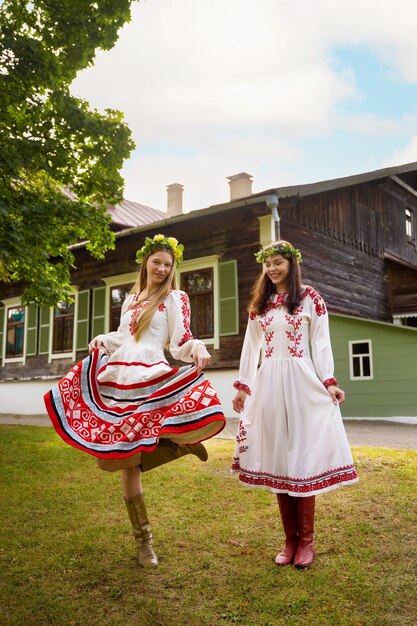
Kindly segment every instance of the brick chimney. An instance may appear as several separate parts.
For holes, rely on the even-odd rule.
[[[252,176],[244,172],[240,172],[242,173],[226,177],[229,181],[230,191],[230,201],[245,197],[252,195]]]
[[[183,212],[183,185],[176,183],[174,183],[167,186],[167,217],[173,217],[177,215],[181,215]]]

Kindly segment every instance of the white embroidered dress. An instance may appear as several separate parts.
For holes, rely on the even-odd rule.
[[[343,424],[339,406],[334,404],[325,386],[337,382],[333,375],[334,366],[330,340],[327,310],[324,301],[316,291],[307,286],[298,308],[290,315],[285,305],[286,294],[272,296],[263,315],[250,315],[241,356],[239,378],[234,387],[249,392],[241,416],[232,469],[239,474],[239,481],[246,486],[266,488],[273,492],[301,496],[315,495],[358,480]],[[258,367],[261,346],[263,350],[262,364]]]
[[[194,348],[203,342],[193,338],[190,328],[190,308],[188,294],[179,290],[172,290],[158,308],[138,342],[134,336],[138,318],[150,301],[138,302],[139,296],[130,294],[123,304],[120,325],[117,331],[101,335],[106,351],[96,349],[91,355],[75,365],[56,387],[45,395],[45,403],[52,422],[59,435],[69,444],[100,458],[123,458],[140,451],[153,451],[160,437],[169,438],[179,443],[196,443],[215,435],[224,427],[225,419],[217,395],[203,373],[197,374],[195,364],[173,368],[167,361],[164,350],[168,343],[171,356],[190,364]]]

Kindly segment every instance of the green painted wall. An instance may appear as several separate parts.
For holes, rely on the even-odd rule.
[[[330,314],[330,330],[335,363],[335,374],[341,386],[346,393],[346,400],[341,409],[344,417],[372,417],[417,416],[417,329],[398,326]],[[353,340],[372,340],[373,380],[350,380],[349,363],[349,343]]]

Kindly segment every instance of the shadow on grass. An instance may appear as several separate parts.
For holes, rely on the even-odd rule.
[[[233,441],[209,440],[209,461],[203,464],[189,456],[145,474],[143,480],[160,566],[154,570],[141,569],[135,558],[135,548],[121,494],[119,475],[99,472],[93,458],[65,445],[50,428],[1,426],[0,430],[2,491],[1,578],[1,623],[5,625],[66,624],[70,625],[211,626],[237,624],[242,626],[295,625],[414,625],[417,610],[414,560],[417,546],[415,535],[415,515],[417,452],[394,451],[360,448],[354,450],[361,480],[358,485],[318,497],[316,532],[316,562],[308,571],[276,567],[273,560],[284,539],[278,518],[275,497],[266,491],[243,489],[228,469],[233,452]]]

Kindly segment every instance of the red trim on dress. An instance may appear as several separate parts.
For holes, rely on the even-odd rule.
[[[105,364],[107,365],[102,366],[98,372],[98,374],[102,373],[106,368],[112,366],[112,365],[125,366],[134,366],[153,367],[153,366],[162,364],[164,365],[168,365],[170,364],[166,361],[161,361],[149,364],[141,362],[130,362],[116,361],[112,361]]]
[[[141,403],[134,406],[135,411],[130,415],[123,417],[117,422],[107,420],[97,416],[88,405],[81,392],[80,383],[81,364],[77,364],[71,371],[72,376],[57,387],[59,404],[55,405],[53,390],[45,395],[44,399],[48,413],[57,432],[67,444],[100,458],[126,458],[139,451],[154,451],[161,434],[180,435],[186,433],[193,433],[187,439],[187,443],[197,443],[220,432],[224,427],[225,421],[217,395],[208,380],[199,381],[200,377],[195,368],[188,374],[152,393],[145,401],[154,400],[171,388],[183,389],[186,381],[191,384],[186,393],[177,400],[166,399],[164,404],[158,408],[141,409]],[[129,450],[115,450],[111,447],[122,443],[133,444]],[[207,415],[193,421],[193,415],[203,411],[208,411]],[[213,424],[212,432],[207,433],[208,424]],[[114,414],[117,407],[111,407]],[[93,444],[99,449],[92,449]]]
[[[149,452],[155,450],[159,442],[159,437],[163,434],[179,434],[197,431],[195,440],[186,442],[193,445],[205,440],[207,436],[202,437],[198,433],[201,428],[205,428],[209,424],[219,421],[219,426],[215,433],[210,434],[210,437],[214,436],[223,430],[226,422],[223,413],[219,411],[206,418],[203,422],[194,423],[175,428],[162,425],[159,432],[159,436],[155,444],[149,445],[142,445],[140,444],[133,449],[126,452],[117,451],[108,453],[104,453],[92,450],[71,438],[62,427],[56,413],[54,405],[51,400],[52,391],[44,395],[44,400],[47,411],[55,430],[66,443],[91,455],[100,458],[114,459],[123,458],[127,458],[140,451]]]
[[[319,293],[311,287],[307,287],[303,295],[304,296],[309,295],[311,298],[315,307],[316,312],[317,316],[326,315],[327,311],[325,303],[323,299]]]
[[[250,486],[263,487],[294,493],[309,493],[325,489],[337,484],[356,481],[358,477],[354,465],[350,465],[340,468],[330,470],[320,475],[306,478],[295,478],[283,476],[276,476],[266,473],[250,471],[240,467],[239,457],[235,457],[232,466],[233,471],[239,472],[239,481]]]
[[[100,387],[110,387],[121,390],[138,389],[151,386],[151,385],[156,384],[170,377],[177,372],[179,368],[175,368],[158,377],[149,379],[143,382],[125,385],[111,381],[102,382],[97,380],[97,385]]]
[[[326,388],[331,385],[335,385],[338,386],[338,382],[336,378],[332,377],[333,378],[325,379],[327,380],[323,381],[323,384]]]
[[[251,395],[251,391],[249,387],[249,386],[239,382],[240,381],[236,381],[233,383],[233,387],[239,390],[240,390],[244,391],[247,395]]]
[[[183,324],[185,331],[181,339],[178,343],[178,347],[182,347],[186,342],[194,338],[191,332],[190,326],[191,310],[189,298],[186,293],[181,291],[180,293],[180,297],[182,304],[181,308],[183,317]]]

